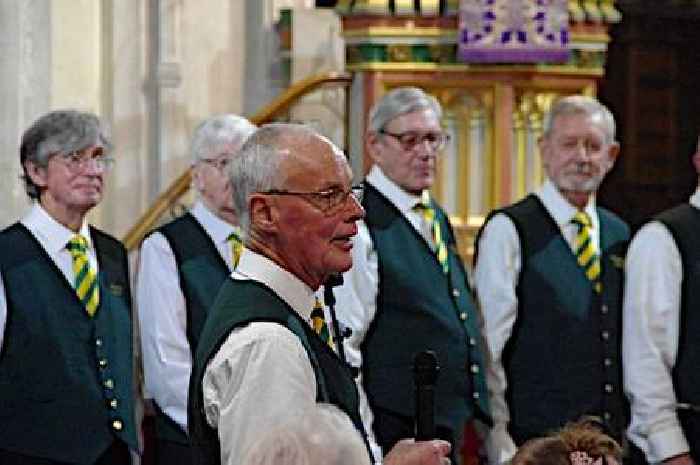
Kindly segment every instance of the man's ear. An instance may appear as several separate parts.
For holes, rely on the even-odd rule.
[[[251,194],[249,201],[249,208],[251,229],[269,233],[277,230],[277,212],[275,206],[271,201],[272,200],[269,196],[257,194]]]
[[[382,143],[380,139],[381,135],[376,132],[372,131],[368,131],[366,134],[366,146],[367,152],[370,157],[374,163],[378,162],[380,158],[381,149],[377,146]]]
[[[26,160],[24,163],[24,167],[26,174],[30,179],[37,187],[42,188],[47,186],[47,167],[45,167],[38,165],[32,161]]]

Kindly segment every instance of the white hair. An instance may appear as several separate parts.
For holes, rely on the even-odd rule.
[[[363,439],[346,414],[333,405],[327,404],[316,404],[313,409],[291,415],[274,428],[268,431],[254,442],[247,450],[241,465],[370,465],[370,459]]]
[[[390,121],[402,115],[422,110],[428,109],[432,111],[437,119],[440,120],[442,116],[442,110],[441,106],[435,97],[416,87],[398,87],[390,91],[381,98],[371,109],[369,115],[369,130],[375,132],[382,130]]]
[[[543,123],[543,136],[548,137],[551,133],[554,122],[557,117],[566,115],[579,114],[587,115],[605,132],[605,143],[610,144],[615,143],[615,137],[616,127],[614,118],[609,109],[594,98],[581,95],[570,95],[562,98],[556,101],[548,113],[545,115]]]
[[[237,151],[244,143],[247,138],[256,130],[256,126],[246,119],[240,116],[232,114],[225,114],[212,117],[205,120],[196,128],[192,138],[190,150],[193,163],[197,163],[201,159],[213,158],[223,149]]]

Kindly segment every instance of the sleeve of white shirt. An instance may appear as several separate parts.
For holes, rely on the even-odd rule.
[[[646,451],[649,463],[657,463],[689,450],[676,414],[676,402],[671,375],[677,356],[682,270],[681,256],[670,233],[661,223],[652,222],[641,229],[630,244],[626,259],[626,275],[623,310],[623,369],[625,390],[631,401],[632,420],[628,431],[631,439]]]
[[[186,431],[187,425],[187,397],[192,366],[192,356],[186,334],[186,313],[185,300],[179,285],[179,277],[176,262],[172,250],[164,236],[159,233],[154,233],[145,240],[141,249],[136,301],[138,309],[143,355],[144,374],[147,394],[153,397],[159,408]]]
[[[316,384],[314,372],[305,350],[298,338],[286,328],[276,323],[258,322],[232,332],[207,367],[203,379],[203,405],[208,423],[218,430],[221,447],[221,461],[223,465],[236,465],[240,463],[251,444],[277,423],[279,418],[299,410],[307,409],[316,403]]]
[[[521,254],[519,237],[511,220],[505,214],[496,214],[484,227],[479,240],[477,261],[474,270],[474,284],[479,306],[484,322],[487,347],[487,380],[489,388],[492,414],[494,422],[486,444],[490,465],[498,465],[509,461],[517,450],[513,441],[507,431],[507,427],[510,417],[505,398],[507,383],[502,361],[502,354],[506,343],[510,337],[516,319],[518,302],[515,290],[521,268]]]
[[[343,341],[348,363],[359,369],[362,365],[362,358],[361,345],[364,340],[367,330],[376,313],[376,301],[378,294],[379,279],[378,272],[378,257],[373,245],[369,231],[364,221],[359,221],[358,226],[358,234],[354,237],[352,253],[353,263],[351,270],[345,273],[343,285],[334,290],[337,302],[336,307],[338,318],[342,325],[352,330],[351,336]],[[359,396],[359,408],[364,427],[368,435],[369,443],[376,463],[380,463],[383,455],[380,447],[377,443],[372,429],[373,417],[362,382],[361,374],[356,380]]]

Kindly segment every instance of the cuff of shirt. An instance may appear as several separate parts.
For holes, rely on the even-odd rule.
[[[500,465],[509,462],[518,450],[508,432],[505,424],[495,424],[488,436],[486,444],[489,461],[489,465]]]
[[[647,460],[651,463],[658,463],[669,458],[685,453],[689,452],[689,446],[679,425],[672,426],[674,427],[651,433],[648,437],[647,443],[649,447]]]

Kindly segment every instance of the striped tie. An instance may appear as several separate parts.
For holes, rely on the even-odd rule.
[[[432,232],[433,243],[438,261],[441,266],[444,273],[447,274],[449,270],[447,248],[442,236],[440,222],[435,213],[434,209],[431,205],[430,195],[428,190],[423,190],[420,203],[416,205],[415,209],[420,211],[426,224],[429,225]]]
[[[231,252],[233,268],[235,268],[239,262],[243,247],[243,242],[241,238],[242,236],[241,232],[239,228],[235,228],[233,232],[226,238],[229,243],[231,248]]]
[[[99,287],[95,269],[90,266],[87,253],[87,240],[81,235],[76,235],[66,244],[66,249],[70,252],[72,259],[72,264],[74,275],[74,285],[78,297],[84,306],[89,316],[92,317],[95,313],[99,305],[100,299]]]
[[[595,249],[591,236],[591,219],[585,212],[579,211],[574,216],[574,218],[570,221],[578,227],[578,232],[575,238],[575,252],[578,264],[581,266],[589,280],[591,281],[596,292],[600,293],[602,289],[602,285],[600,281],[600,273],[601,273],[599,257]]]
[[[318,298],[317,297],[311,314],[311,319],[312,327],[318,336],[329,345],[331,349],[336,350],[328,327],[324,316],[323,307]]]

